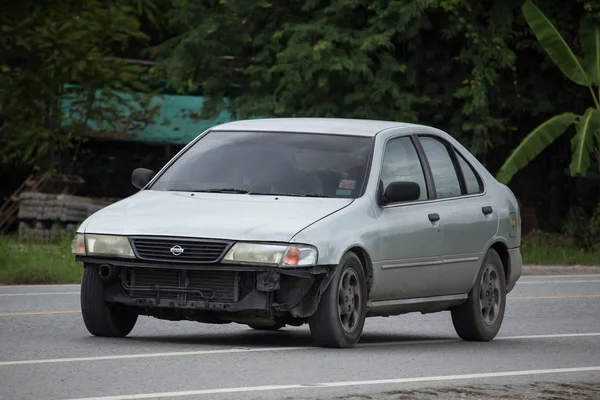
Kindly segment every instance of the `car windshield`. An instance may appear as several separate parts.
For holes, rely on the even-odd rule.
[[[355,136],[315,134],[267,132],[241,132],[211,131],[181,155],[155,182],[149,189],[165,191],[200,191],[265,195],[276,195],[355,198],[360,196],[365,178],[371,148],[372,138]]]

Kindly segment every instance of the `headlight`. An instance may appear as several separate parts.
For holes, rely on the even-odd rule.
[[[98,235],[92,234],[77,234],[73,242],[72,247],[73,253],[79,255],[94,255],[113,256],[131,258],[136,258],[127,237],[123,236]]]
[[[224,257],[223,262],[228,263],[232,263],[288,267],[308,266],[315,265],[317,261],[317,250],[311,246],[301,245],[292,245],[288,246],[284,245],[259,244],[247,243],[236,243],[228,252]]]

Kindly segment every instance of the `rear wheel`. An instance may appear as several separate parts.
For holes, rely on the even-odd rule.
[[[90,267],[85,267],[83,271],[81,290],[81,308],[83,320],[88,331],[94,336],[111,337],[124,337],[129,334],[137,322],[138,314],[130,310],[123,308],[119,308],[104,301],[104,284],[96,268]]]
[[[467,341],[491,341],[497,334],[503,321],[506,301],[506,287],[504,271],[502,261],[495,250],[490,249],[485,256],[477,279],[469,295],[467,302],[451,310],[453,323],[456,331],[460,338]]]
[[[324,347],[351,347],[358,342],[363,331],[366,314],[367,294],[366,281],[362,265],[358,257],[353,253],[347,253],[342,259],[329,286],[323,294],[316,312],[309,320],[310,332],[317,344]]]

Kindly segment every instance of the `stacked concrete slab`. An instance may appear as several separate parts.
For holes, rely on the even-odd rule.
[[[18,217],[19,221],[19,235],[23,237],[40,237],[50,239],[56,238],[64,234],[72,234],[78,225],[89,216],[114,201],[114,199],[98,199],[69,195],[52,194],[33,192],[23,192],[20,197]]]

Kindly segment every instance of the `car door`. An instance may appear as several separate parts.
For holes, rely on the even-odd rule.
[[[444,226],[438,213],[439,207],[428,200],[431,194],[426,183],[424,168],[412,137],[404,136],[389,139],[385,144],[380,175],[383,191],[391,182],[409,181],[418,183],[421,190],[420,200],[402,203],[392,203],[377,208],[380,232],[381,260],[375,267],[381,270],[375,276],[373,301],[393,300],[432,296],[441,289],[442,284],[436,277],[442,264]]]
[[[495,206],[491,201],[491,197],[484,194],[483,182],[469,163],[447,142],[440,137],[419,135],[419,140],[431,169],[437,198],[443,215],[444,233],[443,268],[440,276],[446,277],[444,287],[440,295],[460,294],[468,291],[479,268],[480,257],[490,239],[494,236],[498,228],[498,214]]]

